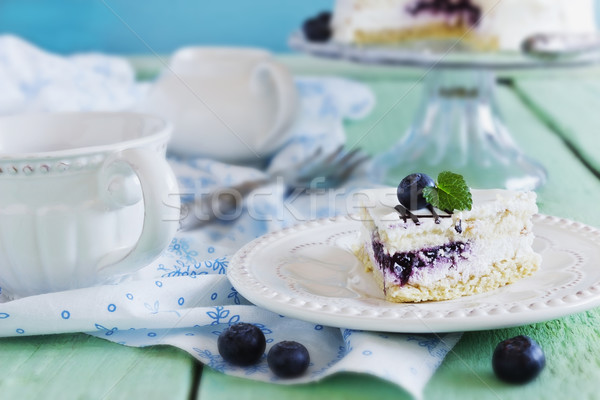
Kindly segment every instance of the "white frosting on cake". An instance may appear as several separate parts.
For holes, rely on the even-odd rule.
[[[429,39],[431,35],[440,36],[439,27],[455,27],[466,24],[465,31],[454,29],[450,34],[446,32],[444,38],[460,37],[468,35],[470,40],[477,48],[477,39],[481,40],[481,47],[494,50],[519,50],[523,40],[531,35],[541,33],[590,33],[596,30],[594,6],[594,0],[471,0],[471,4],[479,9],[481,18],[477,25],[465,20],[465,13],[456,13],[452,15],[430,12],[410,13],[408,10],[415,5],[417,0],[337,0],[334,7],[332,26],[335,40],[346,43],[367,42],[376,42],[390,43],[399,38],[398,33],[409,32],[411,40],[423,35],[422,39]],[[375,39],[361,39],[361,34],[376,34]],[[418,30],[430,26],[438,29]],[[382,32],[390,35],[376,35]]]
[[[365,191],[362,201],[361,216],[363,223],[362,236],[363,244],[357,253],[368,270],[372,271],[390,301],[409,301],[440,300],[490,290],[514,281],[535,271],[540,263],[540,257],[532,251],[533,236],[531,217],[537,212],[536,195],[532,192],[518,192],[502,190],[472,190],[473,208],[467,211],[456,211],[450,215],[440,210],[435,211],[443,217],[436,222],[428,208],[412,211],[419,219],[418,225],[410,218],[405,218],[393,208],[398,204],[395,187]],[[407,282],[403,282],[392,268],[379,265],[376,254],[375,245],[382,246],[382,252],[387,257],[405,254],[425,260],[421,267],[412,269]],[[428,251],[442,256],[431,261],[423,254]]]
[[[491,229],[496,230],[502,227],[497,219],[504,214],[505,210],[510,210],[511,216],[518,221],[528,221],[533,214],[537,212],[536,197],[535,192],[518,192],[498,189],[486,190],[471,189],[473,204],[472,210],[466,211],[456,211],[448,218],[441,217],[438,224],[434,218],[419,218],[420,225],[416,225],[410,218],[403,220],[398,212],[394,208],[398,203],[395,187],[378,189],[366,190],[362,199],[362,219],[368,223],[364,226],[370,226],[371,221],[375,225],[381,239],[388,249],[398,251],[407,251],[444,244],[450,240],[464,240],[466,235],[471,236],[487,234]],[[430,211],[425,208],[411,212],[416,215],[431,215]],[[460,220],[463,233],[456,232],[455,226]],[[447,215],[445,211],[437,210],[438,215]]]

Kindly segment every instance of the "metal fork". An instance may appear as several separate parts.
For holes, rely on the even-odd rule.
[[[341,146],[330,154],[324,155],[321,147],[307,159],[285,169],[270,173],[267,177],[243,182],[237,185],[217,189],[196,199],[191,203],[182,203],[180,230],[192,230],[221,219],[231,220],[235,218],[235,214],[247,196],[256,189],[280,181],[286,185],[287,192],[332,188],[338,187],[348,180],[354,171],[371,157],[358,149],[347,151]]]

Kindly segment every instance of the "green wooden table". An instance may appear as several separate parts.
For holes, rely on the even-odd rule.
[[[321,398],[346,400],[367,398],[392,399],[408,398],[401,388],[373,377],[351,374],[341,374],[313,384],[290,386],[275,385],[230,377],[203,367],[185,352],[173,347],[129,348],[82,334],[81,333],[32,337],[0,338],[0,398],[39,399],[197,399],[288,399]],[[425,391],[425,399],[600,399],[600,310],[593,310],[543,323],[508,329],[466,333],[432,378]],[[592,67],[584,70],[507,72],[498,92],[499,102],[507,124],[521,148],[548,168],[548,183],[537,192],[541,212],[577,220],[600,228],[600,71]],[[371,85],[377,97],[378,106],[368,118],[347,124],[348,144],[352,145],[370,129],[368,140],[362,140],[360,146],[373,154],[383,151],[404,133],[416,108],[420,92],[415,84],[422,72],[416,69],[396,69],[365,67],[293,56],[281,58],[298,74],[348,76]],[[511,386],[500,382],[494,377],[490,362],[493,349],[500,340],[519,334],[527,334],[537,339],[545,350],[548,365],[537,380],[525,386]],[[153,75],[161,64],[157,60],[134,59],[142,78]],[[404,100],[396,105],[399,96],[405,96]]]

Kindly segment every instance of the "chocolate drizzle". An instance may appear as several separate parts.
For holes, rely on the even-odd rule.
[[[412,213],[408,209],[401,205],[398,205],[394,207],[395,210],[401,214],[401,218],[403,218],[404,222],[407,222],[407,218],[410,218],[415,224],[416,225],[420,225],[420,221],[419,221],[418,217],[422,217],[416,215]]]
[[[440,219],[441,217],[440,215],[436,213],[435,209],[430,203],[429,205],[428,203],[427,208],[432,214],[432,215],[435,219],[435,223],[438,224],[442,221]],[[446,216],[443,217],[449,217],[450,215]]]
[[[478,25],[481,15],[481,8],[471,3],[471,0],[419,0],[412,6],[407,7],[407,12],[414,16],[424,12],[430,12],[434,14],[442,13],[452,17],[465,15],[469,24],[474,26]]]
[[[462,221],[460,218],[456,223],[454,229],[455,227],[455,231],[460,234],[463,232],[462,227]]]
[[[415,215],[409,210],[405,207],[400,204],[394,207],[394,208],[400,215],[404,222],[407,222],[407,219],[410,218],[416,226],[421,224],[419,218],[434,218],[436,224],[439,224],[441,222],[441,218],[448,218],[452,216],[452,213],[448,212],[444,215],[438,215],[433,206],[427,205],[428,210],[431,212],[431,215]]]

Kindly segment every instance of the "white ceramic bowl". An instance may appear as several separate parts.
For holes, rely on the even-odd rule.
[[[3,293],[13,297],[18,297],[90,286],[109,281],[144,266],[158,256],[170,242],[178,226],[179,199],[175,177],[165,159],[165,152],[171,129],[168,123],[157,117],[134,113],[90,113],[76,112],[10,116],[0,118],[0,285]]]

